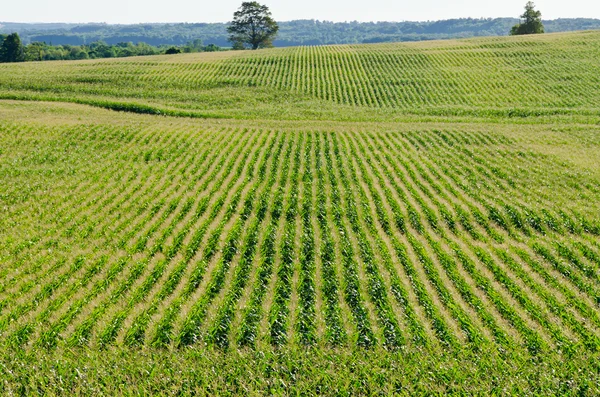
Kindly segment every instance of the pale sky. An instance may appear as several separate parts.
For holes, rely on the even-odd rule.
[[[20,1],[0,0],[0,22],[68,22],[73,23],[96,22],[120,23],[171,22],[225,22],[231,19],[233,13],[243,0],[104,0],[100,1],[78,0],[26,0]],[[300,0],[296,1],[284,0],[257,0],[270,7],[275,19],[281,21],[300,19],[313,19],[335,21],[420,21],[467,17],[516,17],[521,14],[526,0]],[[591,18],[600,18],[600,0],[540,0],[535,2],[544,19],[584,17]]]

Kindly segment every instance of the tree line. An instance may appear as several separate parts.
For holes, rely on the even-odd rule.
[[[13,33],[9,35],[0,35],[0,62],[46,61],[55,60],[76,60],[108,58],[170,54],[224,51],[224,49],[213,44],[203,45],[202,41],[198,39],[189,42],[181,46],[154,46],[141,42],[134,44],[130,42],[126,42],[110,45],[102,41],[94,42],[88,45],[50,45],[44,42],[34,42],[24,46],[18,33]]]

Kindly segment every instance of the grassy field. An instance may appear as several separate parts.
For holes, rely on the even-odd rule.
[[[600,382],[600,32],[421,43],[284,49],[107,60],[0,65],[0,344],[0,388],[3,394],[279,394],[378,395],[426,393],[598,395]]]

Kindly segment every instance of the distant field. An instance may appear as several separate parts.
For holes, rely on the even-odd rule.
[[[600,31],[578,33],[550,34],[538,37],[493,38],[415,43],[287,48],[254,52],[236,52],[79,61],[31,63],[16,65],[0,65],[0,98],[11,99],[61,100],[143,112],[248,119],[285,119],[370,120],[383,121],[438,117],[519,118],[530,116],[599,117],[600,95]]]
[[[362,394],[392,393],[599,394],[600,383],[600,33],[581,33],[532,37],[344,47],[277,49],[255,53],[172,56],[118,60],[0,65],[0,192],[0,389],[5,394],[185,393]]]

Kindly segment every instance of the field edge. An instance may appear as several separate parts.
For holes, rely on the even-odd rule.
[[[296,394],[344,395],[441,394],[463,393],[493,395],[533,394],[540,395],[591,395],[597,391],[600,383],[600,353],[586,354],[571,358],[558,354],[536,357],[516,352],[499,353],[495,351],[439,351],[407,350],[387,351],[382,349],[345,351],[328,349],[251,351],[224,351],[208,348],[193,348],[180,350],[126,349],[118,347],[103,351],[87,349],[51,350],[33,352],[4,350],[0,355],[0,391],[5,395],[51,395],[68,393],[73,395],[126,394],[150,394],[167,391],[176,395],[199,394],[291,395]]]

